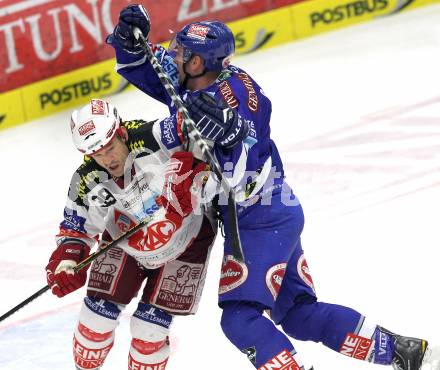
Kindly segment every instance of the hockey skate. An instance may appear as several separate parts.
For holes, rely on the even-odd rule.
[[[440,370],[440,348],[429,346],[427,341],[423,339],[401,336],[391,332],[383,328],[380,328],[381,331],[389,335],[393,338],[394,348],[394,353],[392,363],[393,370]]]

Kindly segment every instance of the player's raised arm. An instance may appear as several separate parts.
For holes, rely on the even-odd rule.
[[[147,59],[139,42],[133,35],[133,27],[140,29],[144,37],[148,38],[151,26],[150,17],[147,11],[142,5],[132,4],[121,10],[118,22],[112,34],[108,36],[106,42],[112,46],[115,50],[117,64],[115,70],[131,83],[153,98],[161,102],[170,106],[171,101]],[[176,67],[172,59],[161,45],[151,45],[158,59],[172,81],[174,81],[177,89],[177,74]]]

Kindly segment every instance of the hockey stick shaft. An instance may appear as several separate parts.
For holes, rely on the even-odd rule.
[[[175,90],[173,85],[168,76],[157,59],[147,41],[138,27],[133,27],[133,33],[136,39],[139,40],[148,60],[152,66],[163,86],[183,119],[184,124],[189,136],[193,139],[195,143],[201,150],[211,168],[218,178],[225,193],[228,194],[228,217],[230,224],[233,256],[240,261],[244,261],[244,257],[239,234],[235,194],[233,190],[222,174],[221,166],[212,153],[209,146],[203,139],[201,135],[190,116],[180,97]]]
[[[123,234],[119,237],[107,245],[103,247],[99,250],[91,254],[77,265],[73,268],[75,273],[81,270],[93,262],[93,261],[112,247],[116,245],[125,238],[130,236],[139,229],[144,226],[149,222],[147,221],[143,221],[129,230],[127,233]],[[0,322],[1,322],[12,315],[19,310],[43,294],[51,288],[47,285],[42,288],[17,305],[4,314],[0,318]]]

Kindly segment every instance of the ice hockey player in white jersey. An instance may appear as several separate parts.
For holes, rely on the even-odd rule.
[[[339,353],[357,359],[383,365],[390,365],[399,370],[419,370],[430,352],[426,340],[398,335],[385,329],[352,308],[318,300],[302,247],[301,236],[304,224],[304,216],[301,205],[286,181],[281,157],[270,135],[271,102],[257,82],[247,72],[229,63],[235,48],[234,36],[228,26],[219,21],[197,21],[186,25],[175,34],[168,50],[149,41],[152,51],[170,76],[203,138],[213,144],[213,152],[230,183],[236,191],[238,223],[245,261],[233,257],[227,207],[220,204],[220,214],[224,221],[225,230],[224,257],[220,282],[219,304],[222,310],[221,326],[226,337],[242,352],[247,355],[252,365],[259,370],[280,369],[303,369],[300,356],[285,333],[295,339],[319,342]],[[136,26],[148,40],[151,24],[149,15],[142,5],[132,4],[121,10],[118,24],[107,40],[115,49],[118,73],[151,97],[167,105],[172,114],[176,109],[148,59],[140,42],[132,32]],[[169,142],[167,147],[172,148],[175,142]],[[292,121],[292,127],[299,124]],[[264,313],[269,313],[270,320]]]
[[[86,257],[97,242],[102,246],[112,241],[143,220],[149,223],[133,235],[97,258],[91,266],[87,292],[80,312],[79,321],[74,333],[73,348],[76,369],[89,370],[100,369],[113,344],[119,317],[125,306],[137,295],[142,283],[147,279],[136,310],[131,318],[130,328],[132,337],[127,369],[165,369],[169,355],[169,328],[174,315],[186,315],[195,313],[202,293],[210,252],[217,230],[210,216],[197,200],[204,182],[206,163],[196,163],[191,153],[182,151],[181,145],[170,150],[162,142],[180,133],[166,131],[176,116],[169,117],[163,121],[149,122],[138,120],[123,122],[114,106],[103,100],[95,99],[72,114],[71,128],[74,144],[84,155],[84,162],[73,175],[59,233],[56,237],[57,247],[50,257],[46,270],[48,284],[55,295],[62,297],[86,285],[87,269],[74,273],[73,268]]]

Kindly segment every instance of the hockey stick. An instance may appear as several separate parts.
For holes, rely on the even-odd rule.
[[[239,234],[237,212],[236,208],[235,193],[227,181],[222,174],[221,168],[219,163],[211,152],[209,147],[200,134],[189,114],[180,97],[176,92],[168,76],[164,71],[161,65],[152,51],[148,43],[139,28],[133,27],[133,34],[140,43],[148,59],[162,84],[178,111],[182,115],[184,124],[187,130],[189,135],[202,152],[211,168],[219,180],[223,189],[228,196],[228,217],[230,224],[230,228],[232,235],[232,251],[234,258],[242,262],[244,261],[244,257]]]
[[[136,231],[142,227],[147,225],[150,219],[148,218],[137,225],[133,227],[128,231],[110,243],[99,250],[91,254],[77,265],[73,269],[75,273],[81,270],[92,262],[98,257],[117,244],[123,239],[132,235]],[[51,288],[47,285],[42,288],[23,301],[7,312],[0,317],[0,322],[1,322],[37,298],[43,294]]]

